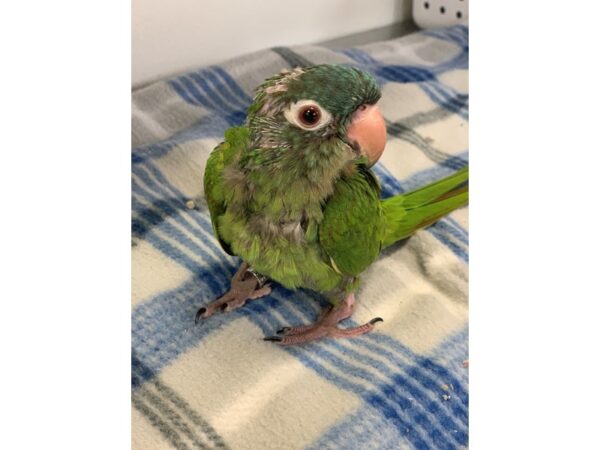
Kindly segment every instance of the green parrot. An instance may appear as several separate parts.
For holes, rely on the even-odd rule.
[[[412,192],[381,200],[379,183],[370,168],[381,157],[386,141],[386,125],[377,105],[381,92],[374,78],[368,73],[342,65],[318,65],[283,72],[268,79],[258,87],[244,126],[230,128],[225,133],[225,140],[212,151],[208,159],[204,176],[204,187],[215,235],[226,252],[240,257],[243,262],[232,280],[230,291],[215,301],[199,309],[196,315],[196,323],[218,311],[230,311],[270,292],[269,279],[290,289],[305,288],[323,293],[332,305],[315,324],[282,328],[275,336],[264,338],[281,345],[301,344],[325,337],[354,337],[370,331],[381,318],[375,318],[359,327],[342,329],[336,325],[353,313],[360,274],[378,257],[382,249],[415,233],[468,202],[468,167],[446,178]]]

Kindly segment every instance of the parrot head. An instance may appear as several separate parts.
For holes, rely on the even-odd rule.
[[[386,141],[386,129],[384,120],[376,104],[381,96],[380,90],[374,78],[369,74],[355,68],[339,65],[318,65],[312,67],[295,69],[291,71],[285,71],[268,79],[257,88],[253,104],[249,107],[247,123],[251,131],[255,146],[265,150],[275,149],[278,157],[281,153],[301,149],[305,154],[325,148],[343,147],[351,149],[350,153],[354,157],[363,156],[367,158],[369,165],[374,164],[382,154]]]

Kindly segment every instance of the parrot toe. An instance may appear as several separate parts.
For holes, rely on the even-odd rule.
[[[243,306],[247,301],[268,295],[271,291],[270,285],[262,285],[261,281],[249,267],[247,263],[243,263],[232,279],[230,290],[222,296],[205,306],[198,309],[195,316],[195,324],[199,323],[201,318],[206,319],[218,311],[228,312]]]
[[[265,337],[264,340],[276,343],[280,345],[298,345],[318,340],[325,337],[346,338],[359,336],[373,330],[376,323],[384,321],[381,317],[376,317],[364,324],[356,327],[344,329],[338,328],[337,324],[341,321],[351,316],[354,309],[355,302],[354,295],[350,294],[343,302],[324,313],[318,322],[309,325],[290,327],[284,327],[276,332],[277,336],[273,336]]]

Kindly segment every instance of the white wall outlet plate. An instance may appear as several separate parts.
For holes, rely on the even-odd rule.
[[[420,28],[427,29],[444,27],[459,24],[468,24],[468,0],[413,0],[413,20]]]

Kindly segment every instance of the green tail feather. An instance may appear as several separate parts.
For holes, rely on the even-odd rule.
[[[418,230],[432,224],[450,212],[468,203],[468,165],[452,175],[416,190],[383,200],[382,205],[386,221],[386,227],[383,242],[384,248],[396,242],[409,237]]]

